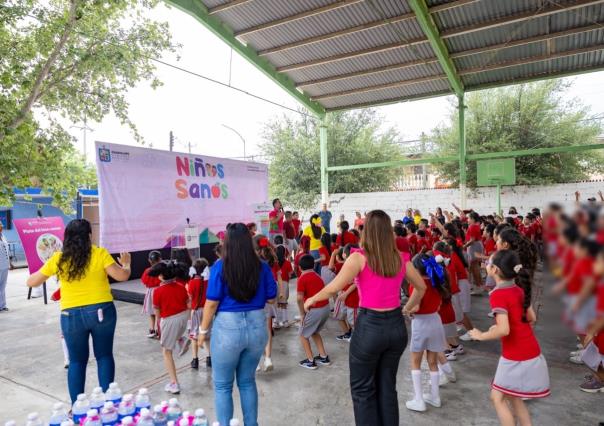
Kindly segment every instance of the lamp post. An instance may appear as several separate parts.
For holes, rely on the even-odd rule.
[[[87,121],[88,120],[84,119],[83,124],[83,126],[77,126],[73,125],[69,127],[71,128],[75,128],[83,131],[83,152],[85,164],[87,161],[87,131],[94,131],[93,129],[87,126]]]
[[[233,128],[225,124],[220,124],[224,127],[232,131],[239,136],[239,137],[243,143],[243,157],[245,161],[247,159],[246,154],[246,142],[242,135],[236,130]]]

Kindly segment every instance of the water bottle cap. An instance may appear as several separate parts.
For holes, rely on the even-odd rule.
[[[96,409],[91,409],[87,411],[87,417],[93,417],[98,415],[98,410]]]
[[[53,404],[53,410],[57,410],[56,411],[63,409],[64,407],[63,403],[59,402],[55,402],[57,403]]]
[[[102,393],[103,391],[101,387],[96,387],[93,389],[93,393]]]
[[[176,398],[171,398],[168,402],[169,405],[174,405],[178,404],[178,399]]]
[[[127,416],[122,419],[122,425],[125,424],[133,424],[133,418],[131,416]]]
[[[82,394],[78,394],[77,399],[78,401],[82,401],[86,399],[86,394],[84,393],[80,393]]]
[[[113,402],[110,401],[106,401],[104,404],[104,408],[114,408],[114,406]]]
[[[161,400],[160,406],[165,407],[169,405],[168,401],[164,401],[166,400],[162,401]]]
[[[145,408],[142,408],[140,411],[141,418],[142,417],[148,417],[150,413],[149,409]]]
[[[125,394],[122,399],[124,401],[132,401],[133,399],[133,395],[131,394]]]
[[[73,422],[69,420],[64,420],[66,421],[61,422],[61,426],[73,426]]]
[[[195,417],[201,417],[205,415],[205,410],[202,408],[200,408],[195,410]]]
[[[139,395],[147,395],[148,393],[148,389],[146,388],[140,388],[138,392]]]
[[[29,414],[28,413],[27,419],[31,421],[33,420],[37,420],[38,418],[38,414],[37,412],[33,412]]]
[[[162,412],[163,410],[162,406],[158,404],[154,406],[154,412],[159,413],[157,412]]]
[[[115,382],[113,382],[109,384],[109,388],[114,389],[118,388],[118,384]]]
[[[190,416],[190,412],[188,411],[183,411],[182,416],[184,418],[188,418]]]

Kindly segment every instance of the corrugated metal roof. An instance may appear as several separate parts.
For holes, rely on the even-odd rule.
[[[298,84],[321,81],[301,86],[305,93],[329,110],[441,95],[452,91],[433,49],[426,37],[406,0],[201,0],[215,17],[267,60]],[[466,90],[529,79],[604,68],[604,0],[425,0]]]

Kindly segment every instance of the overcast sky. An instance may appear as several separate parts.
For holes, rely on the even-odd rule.
[[[193,152],[210,156],[227,157],[238,157],[243,155],[243,145],[241,139],[233,132],[222,126],[227,125],[237,130],[246,140],[247,156],[260,153],[258,148],[264,123],[282,114],[296,115],[296,113],[163,65],[158,65],[157,73],[164,85],[154,91],[145,81],[127,95],[130,105],[130,115],[147,143],[151,143],[154,148],[167,149],[171,129],[177,138],[175,150],[186,151],[189,141],[193,146]],[[177,62],[175,57],[167,56],[166,61],[228,84],[230,67],[232,85],[294,109],[300,106],[295,100],[247,61],[233,51],[231,67],[231,49],[189,15],[161,3],[154,12],[154,16],[169,23],[175,42],[183,44],[180,52],[181,60]],[[384,117],[384,127],[395,126],[405,140],[415,139],[423,132],[427,132],[446,119],[451,103],[451,97],[440,97],[432,99],[379,107],[379,111]],[[590,106],[594,114],[604,113],[604,71],[571,78],[573,86],[568,93],[568,97],[577,97]],[[94,159],[93,141],[97,140],[107,142],[129,144],[135,143],[129,130],[113,117],[108,117],[101,123],[87,123],[94,131],[88,133],[88,159]],[[71,129],[72,134],[78,138],[78,147],[82,149],[82,130]]]

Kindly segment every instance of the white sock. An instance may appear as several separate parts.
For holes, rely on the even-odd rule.
[[[439,373],[430,371],[431,391],[431,395],[432,399],[437,400],[440,398],[439,393]]]
[[[438,365],[439,369],[440,370],[447,374],[451,374],[452,373],[452,369],[450,364],[447,362]]]
[[[415,397],[413,398],[417,401],[423,401],[422,387],[421,382],[421,370],[411,370],[411,373],[414,391]],[[438,383],[438,378],[437,380],[437,385]]]

